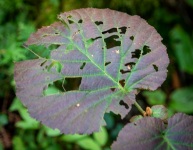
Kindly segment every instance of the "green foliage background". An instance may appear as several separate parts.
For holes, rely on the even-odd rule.
[[[80,150],[84,149],[93,150],[101,150],[99,149],[109,150],[112,141],[116,139],[118,133],[123,126],[128,122],[132,115],[140,113],[134,108],[128,116],[122,122],[119,116],[112,114],[106,114],[105,119],[107,123],[107,127],[102,129],[101,132],[90,135],[60,135],[59,131],[50,129],[42,125],[30,117],[26,109],[15,96],[15,84],[13,78],[13,74],[14,62],[36,57],[21,45],[26,41],[30,34],[42,26],[46,26],[56,21],[58,13],[74,9],[90,7],[99,8],[108,8],[120,11],[125,12],[131,15],[139,15],[148,21],[148,23],[156,28],[163,38],[163,43],[167,46],[170,59],[170,65],[167,79],[162,87],[157,91],[153,92],[145,91],[138,96],[139,102],[144,108],[149,105],[162,104],[169,108],[169,116],[176,112],[183,112],[192,115],[193,113],[193,41],[193,18],[191,15],[193,12],[193,0],[187,0],[127,0],[123,1],[117,0],[43,0],[0,0],[0,149],[29,150],[37,149],[46,150],[59,150],[63,149],[70,150]],[[42,46],[35,51],[41,53]]]

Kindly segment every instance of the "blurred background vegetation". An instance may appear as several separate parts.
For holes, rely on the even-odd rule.
[[[143,91],[138,97],[138,101],[143,107],[150,106],[157,104],[164,104],[169,110],[169,116],[176,112],[182,112],[193,115],[193,39],[193,0],[105,0],[0,0],[0,150],[4,149],[25,150],[63,150],[109,150],[112,143],[116,138],[119,131],[128,122],[132,115],[140,113],[134,108],[128,116],[122,121],[119,116],[110,113],[105,115],[107,126],[101,130],[101,132],[90,135],[60,135],[59,131],[50,129],[30,117],[26,109],[15,96],[15,85],[13,77],[14,66],[14,62],[29,59],[35,56],[22,46],[31,33],[36,31],[40,27],[48,25],[56,21],[58,13],[74,9],[90,7],[99,8],[109,8],[127,13],[131,15],[139,15],[148,21],[148,23],[156,28],[163,38],[163,43],[167,46],[167,50],[170,58],[170,65],[167,79],[161,88],[154,92]]]

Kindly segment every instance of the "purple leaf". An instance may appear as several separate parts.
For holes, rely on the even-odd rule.
[[[30,114],[35,118],[50,127],[60,129],[62,133],[91,133],[99,130],[100,126],[105,124],[103,117],[105,112],[113,112],[121,115],[122,119],[130,110],[132,105],[135,101],[135,97],[138,89],[146,89],[155,90],[162,84],[166,77],[167,71],[167,67],[169,62],[165,47],[161,42],[162,39],[153,27],[147,24],[147,22],[138,16],[132,16],[116,11],[108,9],[99,9],[89,8],[85,9],[79,9],[63,13],[58,16],[60,21],[49,26],[39,29],[36,33],[32,34],[25,45],[43,45],[47,47],[51,45],[56,45],[56,48],[51,51],[50,59],[43,58],[16,63],[15,70],[16,92],[17,95],[28,109]],[[69,78],[75,79],[81,77],[80,85],[75,89],[71,91],[64,90],[63,81]],[[62,80],[62,89],[57,93],[50,95],[44,95],[45,91],[52,85]],[[119,104],[123,101],[124,105]]]
[[[133,149],[142,150],[146,149],[159,150],[189,150],[193,149],[193,117],[181,113],[177,113],[172,117],[168,120],[168,125],[164,124],[164,123],[161,119],[149,117],[146,117],[137,121],[137,122],[126,125],[120,132],[118,136],[117,141],[113,143],[112,148],[112,150],[128,150]]]

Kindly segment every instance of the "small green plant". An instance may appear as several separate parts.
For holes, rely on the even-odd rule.
[[[44,124],[54,129],[56,128],[65,134],[90,134],[100,130],[101,126],[105,126],[104,115],[107,112],[113,112],[120,115],[123,119],[129,112],[134,104],[142,114],[139,116],[135,116],[130,120],[134,121],[125,126],[120,132],[116,142],[112,145],[112,150],[125,150],[137,148],[142,149],[146,148],[151,149],[189,149],[193,148],[193,117],[179,113],[168,119],[167,113],[167,109],[162,105],[147,107],[145,112],[136,101],[136,96],[142,89],[149,90],[156,90],[165,81],[167,74],[167,68],[169,61],[165,46],[161,42],[162,39],[155,29],[144,20],[138,16],[131,16],[127,14],[108,9],[100,9],[89,8],[85,9],[79,9],[63,13],[58,16],[60,21],[39,29],[36,33],[32,34],[25,44],[26,48],[30,45],[43,45],[50,49],[50,54],[44,57],[32,52],[39,58],[15,63],[15,70],[16,92],[17,96],[28,109],[30,115]]]

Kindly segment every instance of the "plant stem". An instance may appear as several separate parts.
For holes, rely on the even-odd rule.
[[[146,113],[142,108],[137,102],[136,100],[134,104],[137,108],[142,114],[144,117],[145,112]]]

